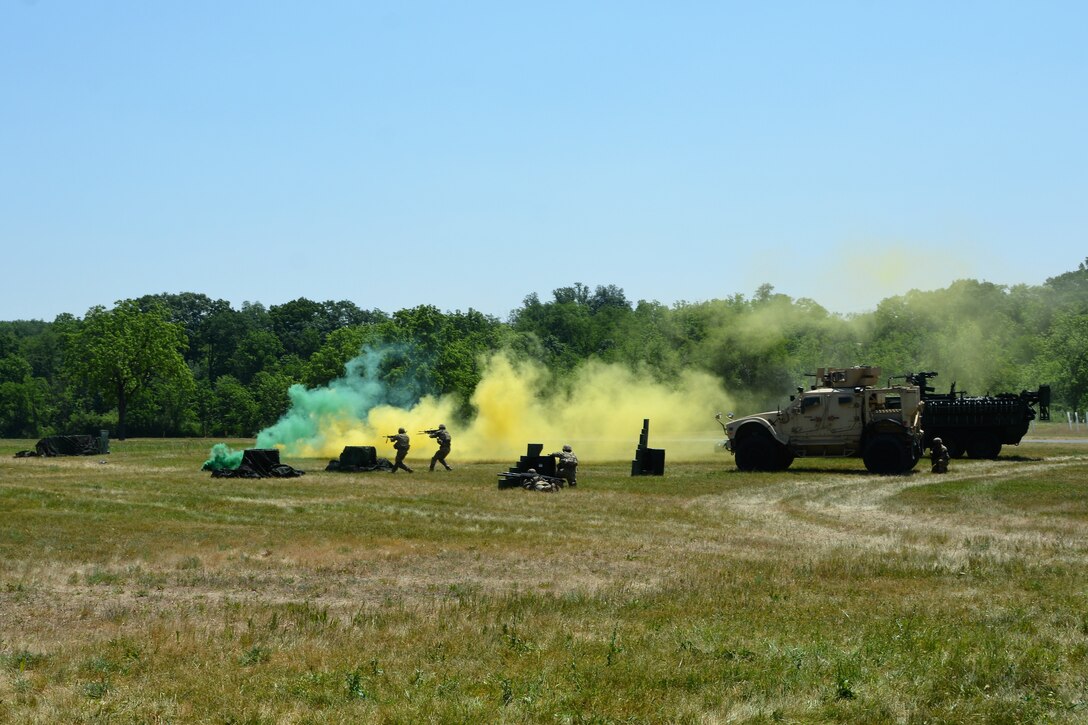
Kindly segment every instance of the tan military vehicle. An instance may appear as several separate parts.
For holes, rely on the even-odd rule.
[[[912,470],[923,453],[923,434],[921,427],[922,402],[920,389],[914,385],[877,387],[881,368],[865,366],[848,368],[820,368],[816,374],[816,383],[807,391],[800,387],[785,409],[733,419],[730,413],[728,424],[717,416],[727,436],[724,447],[734,455],[738,469],[745,471],[775,471],[787,469],[797,457],[861,457],[870,473],[897,474]]]

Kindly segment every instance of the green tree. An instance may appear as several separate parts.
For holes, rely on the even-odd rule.
[[[278,368],[280,359],[284,356],[284,349],[279,339],[272,332],[265,330],[250,330],[237,346],[230,360],[230,368],[234,377],[244,384],[248,384],[258,372],[263,370],[274,371]]]
[[[47,422],[51,416],[52,408],[47,382],[41,378],[28,378],[21,381],[0,381],[0,437],[9,438],[31,438],[41,436],[47,429]]]
[[[288,410],[290,403],[288,389],[295,381],[284,374],[266,371],[262,370],[255,375],[249,387],[253,399],[256,405],[256,428],[262,429],[273,424]]]
[[[1088,257],[1079,264],[1077,269],[1046,280],[1045,287],[1055,292],[1057,296],[1055,302],[1063,306],[1081,310],[1088,308]]]
[[[351,326],[338,329],[330,334],[323,345],[306,361],[303,381],[307,386],[314,387],[325,385],[344,374],[346,362],[360,355],[365,344],[375,341],[376,330],[370,326]]]
[[[304,298],[300,298],[289,302],[269,308],[268,314],[274,331],[281,341],[286,352],[306,359],[320,347],[331,332],[342,327],[378,323],[388,318],[380,310],[366,311],[347,301],[328,301],[320,303]]]
[[[233,310],[229,302],[222,299],[214,300],[201,293],[184,292],[176,294],[147,295],[138,299],[141,309],[147,309],[159,304],[168,310],[168,320],[182,325],[189,345],[184,355],[195,375],[213,381],[220,375],[230,371],[228,362],[247,332],[256,328],[257,324],[253,315]],[[270,329],[267,320],[264,329]]]
[[[51,411],[47,380],[33,376],[31,364],[15,352],[0,358],[0,437],[35,437],[44,428]]]
[[[39,332],[22,340],[21,349],[23,357],[31,364],[34,376],[52,380],[60,376],[63,362],[63,338],[57,331],[54,325],[46,323]]]
[[[481,375],[480,362],[482,356],[501,347],[505,338],[504,326],[493,317],[471,309],[466,312],[443,313],[431,304],[397,311],[388,323],[376,326],[379,339],[394,346],[397,352],[387,358],[383,378],[387,383],[416,397],[423,394],[457,395],[462,402],[461,415],[468,415],[467,401],[478,383]]]
[[[128,434],[161,436],[174,435],[194,435],[200,432],[196,412],[196,381],[191,377],[174,381],[157,379],[136,395],[130,403],[127,424]]]
[[[1042,343],[1042,354],[1039,366],[1041,376],[1052,383],[1057,401],[1072,410],[1088,411],[1088,313],[1060,313]]]
[[[611,354],[614,360],[632,367],[644,366],[660,381],[676,376],[683,368],[681,351],[678,345],[673,316],[669,308],[658,301],[638,301],[633,313],[618,323],[615,333],[616,343]]]
[[[10,354],[19,354],[31,365],[33,376],[48,379],[52,378],[59,372],[61,359],[61,336],[57,333],[57,325],[39,320],[0,322],[0,358]]]
[[[437,343],[436,375],[440,393],[457,395],[465,406],[482,377],[481,361],[489,354],[503,347],[509,336],[509,329],[493,317],[469,308],[467,312],[458,311],[447,313],[443,340]],[[461,413],[467,416],[470,411],[464,406]]]
[[[33,371],[31,365],[21,356],[16,353],[10,353],[0,358],[0,382],[22,382],[31,377]]]
[[[259,407],[251,392],[235,378],[229,375],[223,375],[218,378],[214,386],[213,402],[215,419],[214,434],[235,437],[249,437],[254,435],[258,430]]]
[[[634,313],[621,288],[613,286],[599,286],[593,291],[581,283],[575,285],[553,289],[553,301],[544,304],[534,292],[524,299],[522,307],[512,313],[510,326],[517,334],[535,337],[538,342],[521,341],[516,346],[532,348],[537,346],[544,351],[544,364],[560,376],[574,369],[591,356],[607,360],[617,358],[621,329]]]
[[[181,325],[169,321],[167,310],[162,305],[152,304],[144,311],[136,300],[122,300],[111,311],[96,305],[69,333],[65,363],[70,378],[80,382],[88,392],[100,394],[104,400],[117,406],[119,439],[125,439],[129,404],[140,394],[156,384],[175,385],[192,385],[192,374],[181,355],[188,345]]]
[[[257,326],[252,316],[228,309],[215,311],[201,320],[196,337],[190,338],[191,352],[189,358],[200,372],[201,376],[213,382],[221,375],[231,371],[232,359],[245,336],[256,331],[261,331],[272,334],[268,329]]]

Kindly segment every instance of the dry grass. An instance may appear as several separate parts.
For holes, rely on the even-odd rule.
[[[1088,573],[1088,450],[1081,444],[1026,443],[997,461],[955,461],[949,475],[870,476],[857,461],[799,462],[785,474],[739,474],[726,456],[718,464],[670,463],[664,478],[630,478],[628,463],[582,463],[579,488],[551,495],[496,489],[496,465],[458,465],[453,473],[325,474],[323,461],[287,461],[311,473],[294,480],[219,480],[199,471],[207,441],[118,441],[102,459],[12,459],[28,442],[0,443],[0,718],[16,722],[921,722],[1081,722],[1088,711],[1088,603],[1082,583]]]

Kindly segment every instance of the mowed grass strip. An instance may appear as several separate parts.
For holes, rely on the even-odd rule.
[[[1026,444],[995,461],[955,460],[948,476],[932,476],[922,463],[911,476],[871,477],[856,460],[799,461],[785,474],[739,474],[728,455],[711,462],[669,463],[664,477],[630,478],[628,462],[582,462],[579,488],[552,495],[496,489],[498,464],[462,464],[449,473],[324,474],[324,461],[285,461],[309,472],[302,479],[219,480],[199,471],[208,441],[114,441],[111,455],[84,459],[12,459],[23,441],[0,445],[0,718],[16,722],[946,722],[1082,722],[1088,715],[1088,619],[1085,486],[1088,452],[1082,444]]]

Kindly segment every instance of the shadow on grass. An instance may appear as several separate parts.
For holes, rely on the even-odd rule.
[[[794,465],[783,471],[761,471],[743,472],[735,468],[725,471],[729,475],[767,474],[771,473],[784,475],[817,474],[857,476],[870,476],[874,475],[908,477],[927,473],[929,471],[913,470],[897,474],[875,474],[863,468],[855,468],[846,469],[798,466]]]

